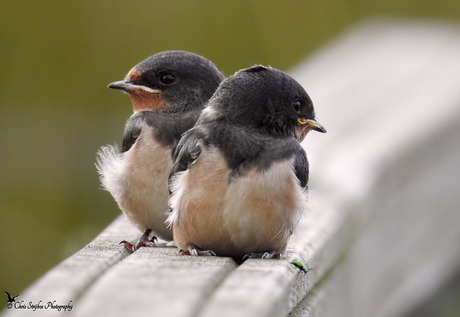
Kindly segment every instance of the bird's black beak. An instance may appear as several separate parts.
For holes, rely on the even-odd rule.
[[[325,133],[327,132],[325,128],[319,123],[315,120],[312,119],[298,118],[298,123],[301,125],[305,125],[309,127],[309,128],[318,132]]]
[[[108,88],[122,90],[128,93],[131,93],[137,91],[143,91],[151,93],[158,94],[160,93],[160,90],[151,88],[146,86],[134,84],[130,82],[124,81],[126,80],[120,80],[122,81],[117,81],[113,82],[108,85]]]
[[[108,86],[108,88],[115,89],[117,89],[125,91],[129,89],[131,85],[131,84],[124,81],[117,81],[110,83]]]

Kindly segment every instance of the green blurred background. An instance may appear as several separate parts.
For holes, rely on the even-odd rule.
[[[95,154],[99,146],[120,141],[125,120],[132,113],[128,97],[105,88],[109,82],[121,79],[132,66],[149,55],[165,49],[185,49],[201,54],[212,60],[228,75],[240,68],[261,63],[287,70],[355,23],[375,17],[420,18],[460,20],[460,0],[403,1],[399,0],[257,1],[106,1],[10,1],[0,0],[0,192],[0,288],[16,294],[57,263],[85,245],[120,213],[108,192],[100,190],[94,163]]]

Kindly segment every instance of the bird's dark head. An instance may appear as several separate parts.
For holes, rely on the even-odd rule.
[[[129,71],[124,80],[115,82],[108,85],[109,88],[122,90],[129,94],[132,101],[134,111],[139,111],[158,110],[168,112],[180,112],[202,107],[212,95],[224,77],[214,64],[202,56],[186,51],[163,51],[149,57],[135,66]]]
[[[209,103],[211,108],[204,112],[211,113],[219,113],[230,123],[247,128],[259,130],[272,135],[287,136],[295,136],[300,142],[311,129],[323,133],[327,131],[316,120],[312,101],[301,85],[291,77],[282,71],[273,68],[257,65],[246,69],[241,70],[224,80]]]

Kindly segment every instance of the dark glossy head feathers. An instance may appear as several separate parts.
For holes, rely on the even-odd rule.
[[[297,136],[296,130],[303,129],[308,130],[312,129],[322,132],[326,131],[315,119],[315,114],[312,101],[301,85],[291,77],[282,71],[273,68],[258,65],[238,71],[232,76],[223,81],[209,102],[209,108],[199,122],[205,122],[209,120],[224,120],[234,125],[249,129],[263,131],[272,135],[287,136]]]
[[[109,84],[109,88],[118,89],[125,91],[130,95],[133,105],[134,111],[151,110],[161,110],[167,112],[179,112],[188,110],[203,106],[212,95],[224,77],[214,64],[202,56],[186,51],[163,51],[147,58],[135,66],[129,71],[124,80]]]

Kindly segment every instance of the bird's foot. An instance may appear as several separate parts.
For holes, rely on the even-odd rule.
[[[135,248],[133,244],[125,240],[124,240],[119,243],[119,244],[123,244],[124,248],[131,253],[135,251],[135,249],[133,248]]]
[[[158,240],[156,236],[149,237],[151,232],[151,229],[147,229],[137,242],[134,247],[134,250],[138,250],[141,247],[154,247],[156,246],[155,241],[157,241]]]
[[[268,252],[256,253],[249,253],[245,255],[244,254],[243,260],[258,258],[263,259],[279,259],[281,258],[281,254],[279,252],[273,251],[266,251]]]
[[[151,232],[151,229],[147,229],[139,239],[133,246],[133,244],[129,242],[124,240],[119,243],[123,244],[126,250],[130,251],[128,252],[133,252],[137,250],[142,247],[154,247],[156,246],[155,241],[157,241],[158,240],[156,236],[149,237]]]
[[[187,250],[180,250],[179,253],[181,255],[200,256],[216,256],[216,254],[214,251],[210,250],[203,250],[194,245],[190,245]]]

